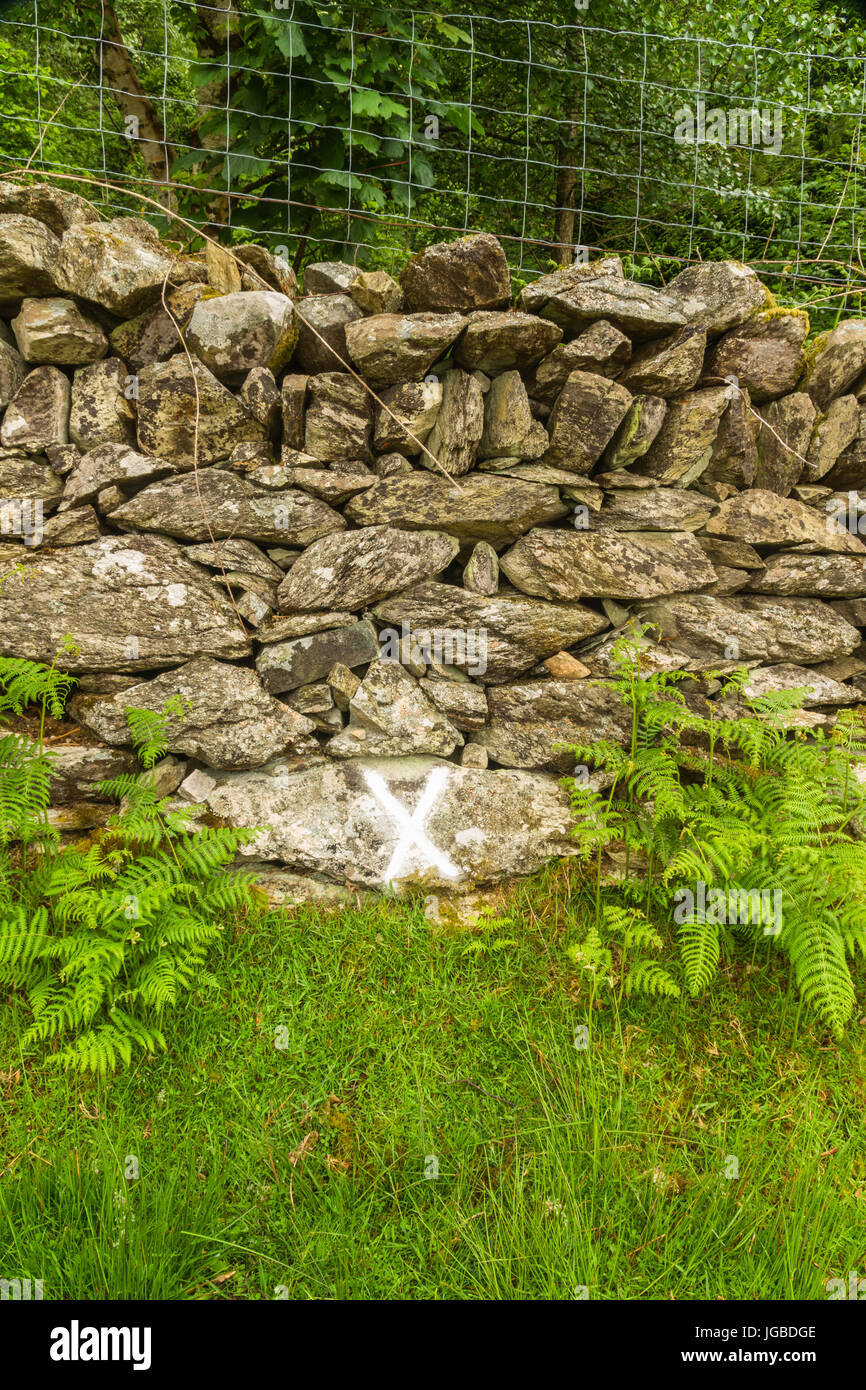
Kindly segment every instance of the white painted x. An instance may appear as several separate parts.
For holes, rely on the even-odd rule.
[[[443,791],[448,778],[448,769],[440,766],[430,773],[415,809],[411,814],[390,792],[383,776],[365,768],[365,779],[375,797],[396,822],[401,833],[382,880],[386,885],[396,879],[411,849],[416,848],[425,856],[429,864],[435,866],[444,877],[458,878],[461,872],[430,840],[423,828],[423,821]]]

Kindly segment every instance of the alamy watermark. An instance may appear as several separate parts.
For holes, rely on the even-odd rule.
[[[856,536],[866,534],[866,498],[856,491],[849,490],[846,497],[837,495],[828,499],[825,504],[828,516],[827,525],[832,534],[840,530],[847,531]]]
[[[44,1296],[44,1283],[43,1279],[0,1278],[0,1301],[20,1301],[43,1300]]]
[[[783,137],[783,111],[781,107],[765,108],[754,106],[750,108],[729,108],[715,107],[707,110],[705,102],[699,99],[695,108],[683,107],[674,112],[674,141],[681,145],[713,144],[731,147],[761,147],[778,156],[781,152]]]
[[[26,545],[36,546],[40,544],[43,536],[43,503],[41,499],[24,498],[22,499],[0,499],[0,535],[13,535],[22,537]]]
[[[761,925],[765,936],[779,936],[783,923],[782,890],[770,890],[709,888],[703,881],[698,881],[693,888],[678,889],[674,895],[675,904],[674,921],[678,924],[695,922],[722,925]]]

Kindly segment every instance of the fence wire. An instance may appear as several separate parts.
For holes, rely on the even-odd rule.
[[[809,302],[822,315],[861,311],[866,277],[862,260],[866,55],[793,51],[581,22],[580,0],[573,22],[264,0],[203,5],[188,0],[30,1],[0,10],[0,168],[72,174],[101,180],[106,209],[145,211],[135,197],[145,192],[197,225],[281,249],[298,266],[331,255],[392,269],[428,242],[472,230],[500,236],[517,276],[526,281],[559,265],[610,251],[625,255],[628,273],[659,281],[694,259],[730,254],[757,267],[784,301]]]

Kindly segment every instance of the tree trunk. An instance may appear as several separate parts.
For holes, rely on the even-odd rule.
[[[156,109],[144,90],[124,41],[114,9],[110,4],[104,4],[104,31],[98,47],[103,87],[111,92],[126,126],[141,153],[150,176],[159,187],[154,195],[167,206],[172,206],[169,178],[169,169],[172,153]]]
[[[574,231],[576,214],[575,201],[578,180],[577,145],[580,127],[579,114],[575,109],[571,111],[567,136],[560,141],[557,154],[556,201],[554,224],[554,240],[556,244],[552,252],[553,259],[560,265],[572,264],[574,245]]]
[[[239,43],[236,22],[238,13],[232,0],[208,0],[208,3],[197,3],[196,8],[201,30],[196,39],[196,44],[199,60],[206,63],[226,63],[225,72],[199,89],[197,127],[201,126],[213,113],[214,108],[230,109],[231,89],[228,55]],[[209,221],[202,230],[208,235],[217,237],[228,222],[230,201],[227,194],[213,194],[207,204]],[[192,142],[207,150],[225,149],[225,131],[218,133],[196,134]],[[225,170],[225,163],[219,164],[215,161],[208,164],[211,171]]]

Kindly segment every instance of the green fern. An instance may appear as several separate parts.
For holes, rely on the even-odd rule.
[[[229,868],[239,849],[255,835],[255,830],[201,828],[190,831],[184,818],[157,797],[151,777],[121,778],[98,784],[101,793],[123,798],[123,807],[88,844],[60,848],[47,820],[52,770],[50,753],[44,750],[44,716],[60,717],[73,679],[51,666],[0,658],[0,719],[37,702],[41,710],[38,741],[7,731],[0,739],[0,984],[25,993],[33,1018],[23,1041],[50,1045],[49,1061],[69,1068],[105,1073],[166,1045],[163,1026],[167,1014],[202,981],[211,988],[215,980],[206,969],[207,955],[228,919],[250,906],[253,876]],[[183,707],[171,706],[160,712],[128,710],[130,730],[146,770],[165,752],[167,720],[183,716]],[[25,850],[36,841],[38,852],[29,864]]]
[[[640,640],[625,639],[615,647],[613,687],[631,711],[632,731],[628,749],[603,741],[571,748],[577,761],[596,775],[567,778],[575,819],[574,834],[584,852],[596,858],[591,928],[580,948],[581,959],[599,957],[613,925],[624,935],[623,920],[610,914],[636,905],[677,940],[684,980],[691,995],[701,994],[715,977],[721,955],[741,941],[753,949],[781,950],[788,956],[800,994],[838,1039],[857,1005],[848,959],[866,952],[866,790],[854,773],[866,753],[866,732],[861,711],[844,710],[830,733],[792,726],[791,714],[801,707],[805,691],[781,691],[753,700],[746,699],[747,671],[709,677],[721,685],[714,700],[682,690],[684,672],[642,674]],[[677,903],[700,883],[737,907],[733,921],[710,912],[677,913]],[[605,855],[615,847],[625,850],[625,880],[615,885],[605,880]],[[642,964],[628,990],[668,993],[660,981],[653,991],[654,972]],[[763,893],[781,906],[780,921],[765,919]]]

